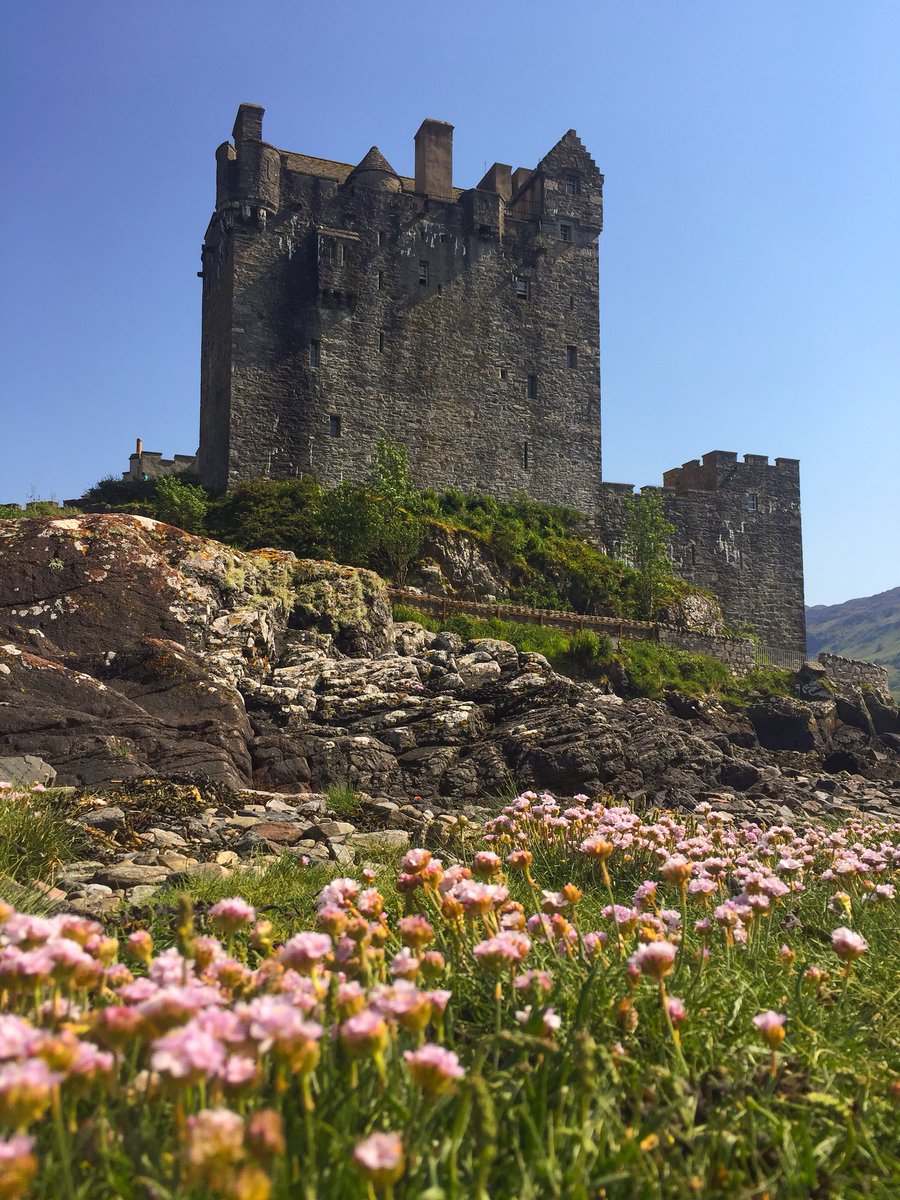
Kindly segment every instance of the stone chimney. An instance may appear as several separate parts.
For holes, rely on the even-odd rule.
[[[452,147],[453,125],[433,119],[425,119],[415,136],[415,191],[426,196],[447,200],[452,199]]]

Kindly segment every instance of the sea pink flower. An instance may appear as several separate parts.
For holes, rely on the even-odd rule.
[[[415,1051],[405,1051],[404,1056],[412,1077],[428,1096],[433,1097],[448,1089],[454,1080],[463,1077],[465,1073],[456,1054],[439,1045],[427,1043]]]
[[[668,997],[666,1002],[670,1019],[674,1027],[678,1025],[686,1018],[686,1012],[683,1001],[676,997]]]
[[[761,1036],[769,1048],[773,1050],[778,1049],[785,1036],[784,1026],[787,1018],[782,1014],[769,1010],[754,1017],[753,1022],[759,1030]]]
[[[432,856],[431,851],[423,848],[413,848],[408,851],[402,861],[400,868],[401,872],[414,875],[422,873],[431,861]]]
[[[326,934],[309,931],[293,935],[282,948],[279,958],[284,964],[306,974],[311,973],[332,952],[332,939]]]
[[[396,977],[412,979],[417,975],[420,967],[420,960],[414,956],[408,946],[403,946],[399,952],[393,956],[390,966],[392,974]]]
[[[316,906],[318,910],[334,906],[345,908],[351,905],[360,892],[360,885],[356,880],[348,878],[337,878],[325,885],[317,897]]]
[[[500,874],[503,866],[502,859],[495,853],[491,851],[479,851],[474,857],[472,865],[473,875],[481,879],[489,879]]]
[[[672,971],[677,953],[677,947],[668,941],[660,940],[642,945],[628,960],[630,965],[637,968],[640,972],[657,981],[662,981],[666,975]]]
[[[357,1144],[353,1152],[353,1158],[359,1168],[375,1187],[388,1187],[399,1179],[403,1173],[405,1162],[402,1141],[397,1133],[375,1133]]]
[[[549,1037],[558,1031],[561,1026],[561,1018],[551,1006],[544,1009],[535,1009],[530,1004],[522,1010],[517,1010],[515,1014],[517,1022],[527,1028],[537,1023],[537,1029],[533,1031],[542,1036]]]
[[[195,1172],[208,1170],[212,1166],[222,1167],[239,1164],[244,1156],[244,1122],[238,1114],[222,1108],[202,1110],[187,1120],[186,1156],[189,1167]]]
[[[214,927],[226,935],[233,934],[243,927],[248,926],[256,919],[256,910],[240,897],[233,897],[221,900],[209,909],[208,916]]]
[[[834,951],[843,962],[851,962],[861,957],[869,948],[868,944],[862,936],[846,927],[840,927],[832,932],[831,938]]]
[[[43,1059],[33,1058],[22,1063],[10,1062],[0,1065],[0,1121],[16,1130],[20,1130],[42,1116],[49,1106],[53,1090],[61,1082],[62,1075],[51,1070]]]
[[[695,865],[683,855],[677,854],[666,859],[659,869],[660,876],[667,882],[671,883],[684,884],[691,876]]]
[[[45,1035],[42,1031],[34,1028],[25,1018],[11,1014],[0,1014],[0,1060],[9,1059],[26,1058],[35,1053]]]
[[[416,950],[422,949],[434,940],[434,930],[426,918],[420,915],[412,915],[400,919],[398,923],[399,934],[402,942]]]
[[[383,1017],[370,1009],[366,1009],[347,1020],[340,1026],[339,1035],[342,1043],[353,1056],[366,1057],[382,1053],[387,1043],[388,1029]]]
[[[35,1139],[24,1134],[17,1133],[7,1138],[0,1138],[0,1196],[14,1200],[27,1194],[30,1183],[38,1168],[38,1162],[32,1151],[34,1147]]]
[[[151,1056],[151,1069],[157,1072],[185,1082],[198,1081],[218,1073],[224,1064],[226,1054],[224,1045],[211,1034],[197,1028],[191,1021],[154,1041]]]
[[[477,961],[490,969],[499,971],[517,966],[523,962],[531,948],[531,940],[526,934],[509,931],[502,931],[493,937],[485,940],[475,946],[473,952]]]

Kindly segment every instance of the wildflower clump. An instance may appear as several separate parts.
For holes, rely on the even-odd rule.
[[[523,793],[484,826],[467,857],[456,862],[425,848],[409,849],[396,872],[370,870],[324,882],[308,919],[263,918],[237,893],[196,912],[184,897],[174,920],[115,935],[95,921],[71,914],[39,916],[0,907],[0,1200],[152,1195],[177,1200],[229,1200],[467,1198],[633,1196],[889,1195],[900,1170],[893,1119],[900,1082],[900,1019],[891,1000],[900,986],[893,949],[900,826],[853,818],[836,827],[744,824],[704,803],[688,816],[579,797],[565,803],[548,794]]]

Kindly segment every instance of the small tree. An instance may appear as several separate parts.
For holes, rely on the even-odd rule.
[[[403,586],[410,565],[420,550],[425,532],[425,524],[419,512],[418,493],[411,478],[406,448],[392,439],[382,438],[376,443],[374,468],[370,482],[371,493],[378,500],[375,533],[376,553],[399,586]]]
[[[668,552],[668,540],[675,532],[675,526],[666,518],[662,496],[657,492],[647,492],[629,500],[623,547],[623,555],[639,574],[637,615],[639,619],[652,620],[657,611],[661,586],[674,576],[674,568]]]
[[[204,520],[209,504],[209,498],[204,489],[184,482],[175,475],[161,477],[155,481],[153,505],[157,519],[192,533],[202,533]]]

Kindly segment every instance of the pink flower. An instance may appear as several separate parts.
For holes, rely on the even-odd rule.
[[[391,960],[391,973],[397,977],[412,979],[417,975],[420,967],[420,960],[415,957],[407,945],[402,948]]]
[[[491,851],[480,851],[474,857],[472,867],[473,875],[482,879],[489,879],[500,874],[502,870],[502,859],[495,853]]]
[[[643,945],[629,958],[628,963],[642,973],[655,980],[660,982],[672,971],[677,953],[677,947],[668,941],[660,940]]]
[[[218,1039],[189,1022],[185,1026],[175,1029],[154,1042],[150,1068],[161,1074],[166,1074],[175,1079],[191,1083],[218,1073],[225,1063],[225,1047]]]
[[[552,1007],[536,1010],[530,1005],[521,1010],[517,1010],[515,1014],[517,1020],[523,1027],[536,1026],[534,1030],[539,1036],[551,1037],[561,1026],[561,1018]]]
[[[44,1059],[34,1058],[22,1063],[7,1063],[0,1066],[0,1121],[18,1131],[41,1117],[50,1104],[52,1092],[62,1078],[61,1074],[51,1071]]]
[[[341,1025],[339,1032],[340,1040],[350,1053],[357,1057],[365,1057],[380,1054],[387,1044],[388,1030],[384,1019],[377,1013],[370,1009],[366,1009],[350,1018]]]
[[[30,1057],[37,1049],[44,1037],[42,1031],[36,1029],[24,1018],[11,1014],[0,1014],[0,1060]]]
[[[869,948],[868,944],[862,936],[845,927],[841,927],[833,931],[831,938],[834,951],[842,961],[849,963],[861,957]]]
[[[754,1017],[753,1022],[759,1031],[761,1036],[769,1048],[773,1050],[778,1049],[785,1036],[785,1028],[786,1016],[769,1010]]]
[[[238,1114],[222,1108],[202,1110],[187,1120],[186,1156],[189,1168],[194,1174],[207,1171],[212,1166],[224,1167],[240,1163],[244,1155],[244,1122]]]
[[[345,908],[349,907],[360,893],[360,886],[357,881],[349,878],[337,878],[326,884],[319,894],[316,903],[317,910],[334,906]]]
[[[0,1138],[0,1196],[7,1197],[11,1200],[26,1195],[31,1181],[37,1170],[38,1162],[32,1152],[35,1139],[21,1133],[17,1133],[8,1138]]]
[[[309,931],[297,934],[288,940],[279,956],[281,962],[305,974],[311,973],[332,951],[332,939],[326,934]]]
[[[682,1000],[675,997],[667,997],[667,1003],[668,1013],[673,1026],[679,1025],[686,1018],[686,1011]]]
[[[448,1089],[454,1080],[463,1077],[465,1073],[456,1054],[436,1044],[427,1043],[417,1050],[404,1052],[404,1057],[413,1079],[430,1098]]]
[[[402,1141],[399,1135],[394,1133],[375,1133],[357,1144],[353,1152],[354,1162],[376,1188],[390,1186],[400,1178],[403,1173],[405,1163]]]
[[[526,934],[511,931],[502,931],[496,935],[476,945],[473,952],[477,961],[490,969],[499,971],[517,966],[523,962],[531,948],[531,940]]]
[[[252,924],[256,917],[255,909],[240,897],[220,900],[208,910],[208,916],[213,925],[218,931],[227,935],[233,934],[241,928]]]

